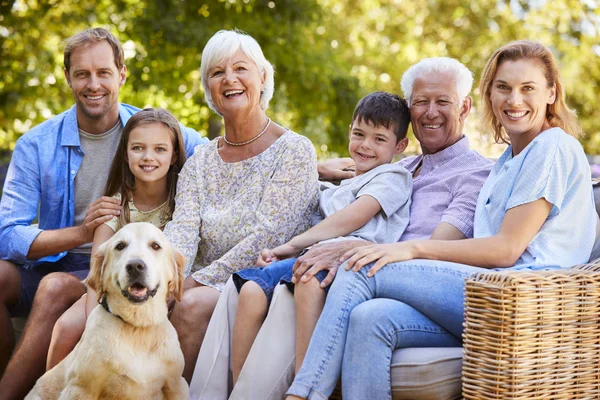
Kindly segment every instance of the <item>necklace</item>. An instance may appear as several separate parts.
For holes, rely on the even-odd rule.
[[[268,121],[266,125],[262,131],[260,132],[254,137],[249,140],[242,142],[233,142],[229,141],[226,137],[226,135],[223,136],[223,140],[229,145],[234,146],[243,146],[249,144],[253,142],[263,135],[267,130],[270,125],[272,119],[268,118]]]

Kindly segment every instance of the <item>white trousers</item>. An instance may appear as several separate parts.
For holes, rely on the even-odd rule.
[[[230,277],[219,299],[208,327],[198,358],[190,385],[190,399],[215,400],[282,400],[294,379],[295,357],[295,333],[296,315],[293,294],[283,285],[278,285],[275,290],[267,316],[252,347],[235,386],[232,392],[231,351],[232,332],[238,301],[238,293]]]

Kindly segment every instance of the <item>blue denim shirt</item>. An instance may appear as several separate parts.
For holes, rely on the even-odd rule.
[[[0,203],[0,259],[9,260],[18,264],[33,263],[26,258],[32,243],[39,233],[45,230],[59,229],[73,226],[75,213],[74,184],[75,177],[81,165],[84,154],[80,142],[75,105],[68,110],[38,125],[18,139],[9,166]],[[181,127],[186,146],[186,152],[190,157],[195,146],[208,141],[192,129]],[[119,115],[123,125],[140,109],[126,104],[119,104]],[[53,262],[65,256],[66,252],[41,258],[38,262]],[[32,221],[38,216],[38,226],[31,226]]]

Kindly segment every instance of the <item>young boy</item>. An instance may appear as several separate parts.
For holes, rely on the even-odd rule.
[[[356,106],[350,127],[348,151],[356,166],[356,177],[342,181],[339,186],[327,185],[320,195],[319,214],[320,222],[310,229],[278,247],[261,251],[257,263],[260,268],[243,269],[232,276],[240,294],[232,338],[232,364],[233,380],[235,384],[250,349],[266,316],[274,288],[281,282],[291,286],[292,270],[297,255],[304,249],[319,242],[349,239],[361,239],[377,243],[392,243],[398,241],[408,224],[412,182],[412,176],[407,170],[396,164],[390,164],[394,156],[404,151],[408,142],[406,135],[410,117],[409,110],[404,100],[398,96],[382,92],[366,95]],[[325,291],[320,288],[320,299],[302,305],[311,309],[298,311],[296,371],[300,366],[324,303]],[[321,281],[325,276],[326,271],[315,276]]]

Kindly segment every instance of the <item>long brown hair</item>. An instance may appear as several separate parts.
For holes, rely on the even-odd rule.
[[[547,106],[546,118],[550,126],[562,128],[565,132],[577,138],[583,134],[580,124],[577,119],[576,112],[568,107],[565,100],[565,94],[563,85],[556,62],[550,50],[539,42],[524,40],[511,42],[498,49],[488,60],[483,72],[480,84],[480,91],[482,98],[482,114],[481,119],[484,130],[492,129],[496,143],[511,143],[504,129],[494,114],[492,109],[490,95],[492,84],[499,66],[506,61],[516,61],[522,59],[534,60],[542,67],[549,87],[555,87],[556,97],[554,103]]]
[[[123,130],[122,135],[111,166],[104,193],[105,196],[114,196],[120,193],[122,210],[118,222],[123,226],[130,222],[129,203],[133,198],[133,193],[135,189],[135,178],[130,169],[127,160],[127,147],[131,131],[139,126],[156,123],[162,124],[171,131],[171,138],[175,159],[175,163],[171,165],[167,173],[168,208],[166,218],[169,220],[175,207],[175,198],[178,174],[186,161],[185,147],[179,123],[173,115],[164,109],[146,108],[133,115],[128,121]]]

